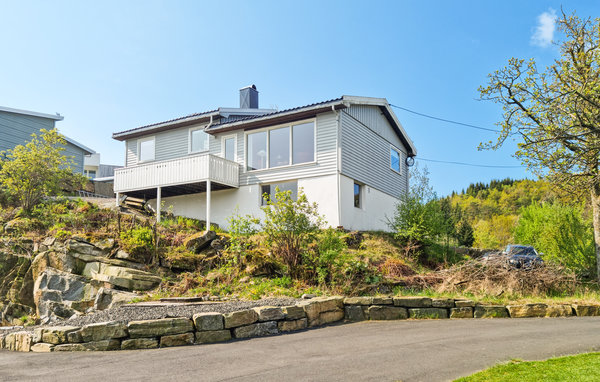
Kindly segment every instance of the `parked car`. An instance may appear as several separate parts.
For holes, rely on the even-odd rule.
[[[516,268],[532,268],[543,264],[544,262],[534,247],[530,246],[512,244],[508,245],[503,253],[507,258],[508,263],[512,266]]]

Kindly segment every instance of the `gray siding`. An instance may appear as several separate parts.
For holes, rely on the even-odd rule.
[[[125,166],[135,166],[137,163],[137,139],[130,139],[132,140],[127,140],[125,141],[126,151],[125,162]]]
[[[80,148],[72,144],[67,142],[65,149],[62,154],[67,156],[73,160],[74,164],[72,167],[73,172],[83,173],[83,164],[85,152]]]
[[[55,127],[54,120],[38,117],[18,114],[0,111],[0,151],[11,149],[18,145],[22,145],[31,139],[31,134],[34,133],[38,134],[41,129],[46,129],[50,130]]]
[[[378,107],[374,106],[353,106],[340,112],[341,124],[341,173],[362,183],[393,196],[398,197],[408,189],[408,179],[405,161],[407,151]],[[401,151],[401,174],[397,173],[390,168],[390,144]]]

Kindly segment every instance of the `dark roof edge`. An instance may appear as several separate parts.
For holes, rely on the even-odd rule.
[[[195,114],[153,124],[151,124],[124,131],[113,133],[112,138],[116,140],[123,141],[127,139],[142,136],[152,132],[154,133],[170,129],[175,127],[179,127],[191,125],[204,122],[210,122],[211,117],[218,116],[218,110],[214,110],[206,112]]]

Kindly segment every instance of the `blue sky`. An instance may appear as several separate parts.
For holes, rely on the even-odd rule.
[[[49,113],[59,112],[66,118],[56,126],[65,134],[102,153],[102,163],[123,164],[124,144],[111,139],[111,133],[204,110],[238,106],[238,88],[255,83],[260,91],[260,106],[283,109],[334,98],[344,94],[387,98],[390,103],[433,116],[493,128],[501,115],[499,106],[478,100],[478,86],[484,84],[488,73],[505,65],[510,57],[534,58],[546,66],[557,56],[557,47],[547,43],[552,36],[552,11],[560,12],[561,2],[546,1],[209,1],[0,1],[0,105]],[[418,158],[495,165],[520,165],[513,157],[514,142],[495,152],[477,152],[478,142],[494,139],[494,134],[444,123],[396,110],[396,114],[417,146]],[[442,195],[465,188],[469,183],[507,177],[533,177],[521,168],[485,168],[421,162],[429,168],[432,186]],[[600,15],[600,2],[570,1],[562,7],[584,17]]]

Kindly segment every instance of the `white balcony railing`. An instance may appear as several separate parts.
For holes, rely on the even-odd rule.
[[[239,187],[239,164],[210,154],[200,154],[176,159],[152,162],[135,166],[116,169],[114,175],[114,192],[123,192],[178,185],[194,183],[209,180],[232,187]]]

